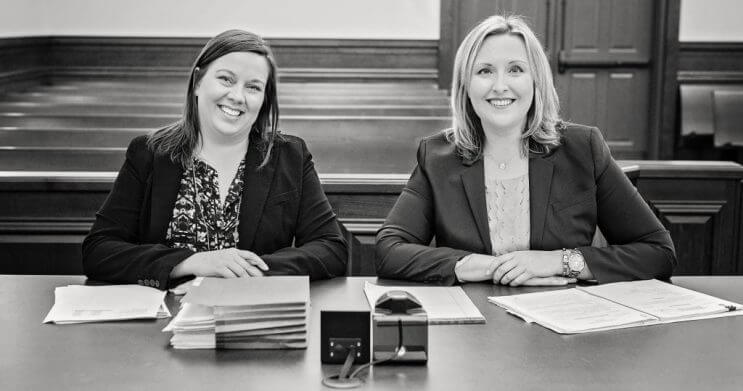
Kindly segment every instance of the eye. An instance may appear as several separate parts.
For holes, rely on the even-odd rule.
[[[492,72],[489,68],[485,67],[486,68],[482,68],[478,70],[477,70],[476,74],[479,75],[488,75],[492,73]]]
[[[256,84],[248,84],[250,85],[246,85],[246,89],[247,89],[252,92],[260,92],[263,90],[261,86]]]
[[[523,73],[524,71],[523,67],[519,65],[513,65],[509,68],[509,72],[514,73]]]
[[[232,77],[225,75],[221,75],[217,76],[218,81],[219,80],[225,85],[230,85],[234,84],[234,80]]]

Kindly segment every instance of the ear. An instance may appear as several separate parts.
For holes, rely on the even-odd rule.
[[[198,67],[196,67],[195,69],[194,67],[193,78],[193,88],[194,96],[198,96],[198,88],[200,83],[200,79],[199,74],[202,70]]]

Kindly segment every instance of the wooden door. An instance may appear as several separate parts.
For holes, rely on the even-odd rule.
[[[653,5],[652,0],[561,0],[556,15],[560,23],[556,23],[556,67],[555,80],[562,106],[561,115],[569,121],[598,126],[604,134],[615,157],[626,159],[641,159],[646,157],[650,110],[649,106],[651,90],[650,76]]]

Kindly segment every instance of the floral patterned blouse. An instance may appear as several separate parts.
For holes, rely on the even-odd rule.
[[[239,214],[243,185],[243,172],[245,168],[245,160],[240,162],[236,175],[229,188],[224,205],[220,204],[218,181],[218,175],[215,169],[202,160],[195,158],[192,164],[185,170],[180,183],[180,187],[166,235],[166,244],[172,248],[186,248],[197,252],[236,247],[239,240],[238,228],[239,222]]]

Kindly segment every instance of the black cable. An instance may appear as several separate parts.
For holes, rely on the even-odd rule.
[[[351,344],[349,351],[338,375],[327,376],[323,380],[323,384],[332,388],[354,388],[359,386],[364,382],[356,377],[360,372],[375,365],[390,361],[403,356],[406,352],[403,342],[403,329],[402,320],[398,319],[397,323],[398,329],[398,341],[397,346],[391,356],[384,359],[369,362],[360,366],[346,377],[351,368],[356,355],[356,346]]]
[[[353,364],[356,354],[356,345],[352,344],[349,350],[348,354],[344,363],[338,376],[339,379],[350,378],[348,374]]]
[[[355,378],[359,372],[372,366],[386,362],[391,361],[405,354],[406,350],[403,344],[403,335],[402,320],[398,318],[398,343],[393,353],[390,357],[376,361],[372,361],[357,368],[348,378]]]

